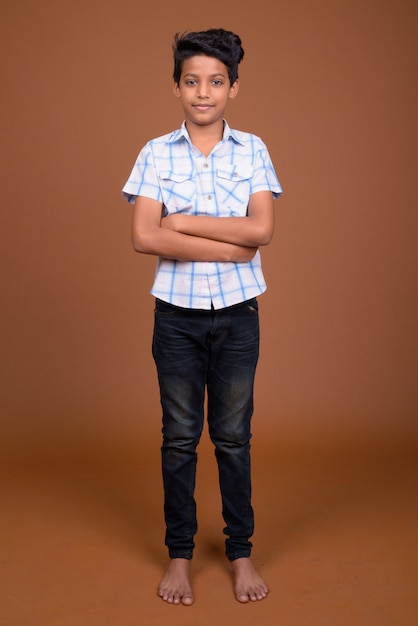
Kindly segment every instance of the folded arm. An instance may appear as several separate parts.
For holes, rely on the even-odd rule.
[[[256,253],[257,246],[251,245],[242,245],[232,242],[227,242],[204,236],[184,233],[167,228],[161,228],[161,222],[162,206],[160,202],[146,197],[139,196],[136,200],[133,213],[132,228],[132,241],[134,249],[138,252],[178,260],[188,261],[227,262],[249,262]]]
[[[180,213],[173,214],[163,218],[162,223],[163,229],[212,240],[244,246],[257,247],[267,245],[271,240],[274,229],[274,219],[273,198],[270,191],[261,191],[251,195],[247,211],[247,217],[220,217],[187,215]]]

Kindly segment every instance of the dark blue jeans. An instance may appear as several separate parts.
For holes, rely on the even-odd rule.
[[[157,368],[163,417],[162,465],[164,489],[164,509],[166,525],[166,543],[171,558],[192,558],[195,535],[197,531],[196,503],[194,497],[197,455],[196,450],[203,430],[205,392],[207,392],[207,415],[209,434],[214,446],[218,466],[226,540],[226,555],[231,560],[250,555],[252,545],[249,540],[253,533],[254,517],[251,502],[250,431],[253,408],[253,385],[259,350],[258,300],[253,299],[226,309],[209,311],[182,309],[156,299],[153,344],[153,354]]]

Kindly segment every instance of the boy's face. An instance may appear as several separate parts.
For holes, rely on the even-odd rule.
[[[228,100],[235,98],[238,92],[238,79],[231,87],[229,79],[227,67],[216,58],[203,55],[196,55],[184,61],[179,84],[174,83],[174,93],[181,101],[185,114],[186,120],[200,126],[205,126],[214,124],[224,117],[224,113]]]

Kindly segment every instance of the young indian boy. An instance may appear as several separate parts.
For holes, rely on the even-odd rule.
[[[238,66],[244,55],[240,37],[222,28],[176,35],[174,42],[174,95],[182,102],[184,121],[180,129],[151,141],[141,150],[123,193],[134,206],[131,240],[136,251],[158,256],[155,278],[151,292],[155,298],[155,320],[152,349],[159,380],[163,427],[162,460],[166,538],[170,561],[158,590],[159,596],[168,603],[189,605],[195,601],[189,576],[197,524],[194,493],[198,444],[202,433],[206,392],[208,429],[217,460],[226,538],[226,555],[231,564],[236,599],[241,602],[263,600],[268,594],[268,586],[255,569],[250,558],[254,519],[251,497],[250,445],[254,379],[259,351],[258,296],[266,290],[258,248],[270,243],[274,227],[273,200],[282,193],[265,144],[255,135],[230,129],[224,115],[228,101],[236,97],[239,89]]]

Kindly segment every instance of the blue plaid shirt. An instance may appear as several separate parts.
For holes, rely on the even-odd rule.
[[[133,204],[137,196],[149,197],[162,203],[164,214],[179,212],[191,215],[207,215],[219,217],[246,216],[250,196],[257,191],[270,190],[275,198],[279,197],[282,191],[265,144],[255,135],[230,129],[225,120],[223,139],[214,148],[208,158],[201,154],[191,143],[184,121],[180,129],[151,141],[141,150],[128,180],[123,188],[123,196]],[[154,283],[151,290],[152,295],[177,306],[195,309],[218,309],[233,305],[257,296],[265,291],[266,285],[261,266],[261,260],[259,250],[249,263],[180,261],[158,258]]]

